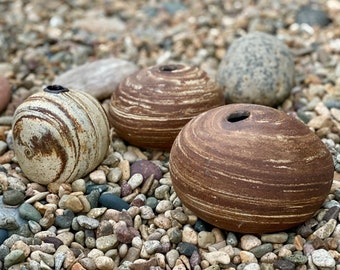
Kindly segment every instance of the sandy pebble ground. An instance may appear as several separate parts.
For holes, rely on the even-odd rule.
[[[189,269],[253,269],[299,269],[340,269],[340,225],[339,221],[340,199],[340,64],[340,2],[335,0],[314,1],[312,7],[322,13],[302,14],[303,19],[295,17],[309,1],[274,0],[246,1],[189,0],[185,1],[92,1],[86,0],[52,1],[37,0],[27,1],[0,1],[0,75],[8,79],[13,97],[0,117],[0,244],[0,269]],[[178,62],[200,66],[214,79],[221,59],[234,39],[253,31],[260,31],[273,34],[289,47],[295,61],[295,85],[289,98],[278,108],[303,120],[325,143],[333,155],[335,167],[333,186],[323,205],[313,218],[300,226],[287,231],[261,235],[241,234],[221,230],[203,222],[181,203],[174,192],[169,174],[169,152],[149,151],[132,146],[113,136],[110,154],[96,170],[89,175],[70,184],[43,186],[28,182],[16,162],[12,148],[11,119],[16,108],[24,99],[52,82],[59,75],[79,65],[101,59],[115,57],[134,63],[140,68],[158,64]],[[130,175],[130,167],[139,159],[148,160],[158,166],[149,165],[160,177],[141,180],[142,175]],[[115,210],[110,203],[113,199],[100,195],[107,190],[118,196],[116,205],[124,206],[128,201],[132,206],[126,211]],[[3,201],[21,207],[7,207]],[[105,108],[109,100],[101,100]]]

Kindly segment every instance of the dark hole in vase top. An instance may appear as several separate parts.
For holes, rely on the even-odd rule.
[[[44,90],[45,92],[52,93],[56,94],[64,92],[68,92],[69,90],[69,89],[64,87],[60,85],[50,85],[44,88]]]
[[[163,65],[159,67],[159,70],[162,72],[171,72],[176,70],[180,68],[179,67],[178,65]]]
[[[231,122],[232,123],[242,121],[246,119],[250,116],[250,112],[248,111],[237,111],[232,113],[227,117],[227,121]]]

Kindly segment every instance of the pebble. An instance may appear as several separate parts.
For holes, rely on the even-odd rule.
[[[294,63],[292,55],[286,45],[274,36],[265,33],[257,32],[252,32],[234,41],[223,58],[218,68],[217,81],[225,90],[226,103],[252,103],[270,106],[275,106],[281,104],[289,95],[294,82]]]
[[[159,201],[157,205],[155,210],[156,210],[157,213],[163,213],[169,210],[172,210],[174,206],[173,205],[171,201],[167,200],[162,200],[160,201]]]
[[[55,218],[55,222],[54,222],[57,227],[62,228],[69,228],[71,226],[73,218],[75,217],[74,213],[70,210],[69,209],[65,209],[62,215],[57,215]]]
[[[134,173],[128,181],[128,185],[129,184],[132,190],[133,190],[140,186],[143,182],[143,175],[139,173],[136,173],[135,175]]]
[[[110,270],[114,269],[115,264],[114,263],[113,259],[109,257],[105,256],[99,256],[94,259],[95,264],[98,269],[99,270]]]
[[[83,215],[78,215],[76,219],[79,225],[85,229],[96,229],[99,225],[100,224],[99,221],[93,218],[88,217]]]
[[[281,244],[286,242],[288,238],[288,233],[284,232],[279,232],[281,233],[264,234],[261,235],[261,241],[263,242],[267,242],[272,243]]]
[[[4,265],[7,270],[10,266],[21,263],[22,262],[26,259],[24,252],[25,251],[19,250],[14,250],[9,253],[9,254],[5,256],[4,261]]]
[[[244,270],[260,270],[261,268],[259,264],[255,263],[250,263],[246,265],[243,269]]]
[[[110,234],[110,235],[98,237],[96,240],[96,248],[104,252],[108,251],[108,250],[116,248],[118,245],[119,244],[117,236],[114,234]]]
[[[100,100],[110,97],[115,90],[122,79],[135,72],[138,70],[137,66],[131,62],[122,59],[114,58],[108,58],[95,61],[74,68],[62,74],[56,78],[53,84],[61,85],[68,88],[81,90],[90,94]]]
[[[158,180],[161,179],[163,175],[161,170],[157,165],[152,162],[148,160],[137,160],[131,165],[130,170],[131,175],[138,173],[142,174],[143,178],[144,181],[152,175],[155,177],[153,178]]]
[[[206,249],[211,245],[215,243],[215,235],[211,232],[202,231],[198,233],[198,246],[201,248]]]
[[[104,171],[102,170],[96,170],[92,172],[89,175],[90,180],[97,185],[101,185],[106,183],[106,176]]]
[[[301,265],[306,264],[308,260],[307,256],[303,255],[304,254],[295,253],[294,254],[286,256],[285,259],[290,261],[294,263],[296,265]]]
[[[239,255],[242,263],[257,263],[257,259],[254,254],[248,251],[242,250]]]
[[[75,213],[77,213],[81,212],[84,208],[84,207],[81,201],[78,196],[65,194],[60,199],[58,205],[61,209],[68,209]]]
[[[330,219],[330,220],[314,232],[308,237],[311,239],[315,239],[313,238],[319,237],[320,239],[324,239],[330,236],[333,232],[337,224],[337,221],[334,219]]]
[[[4,204],[10,205],[13,206],[18,205],[24,202],[25,198],[25,196],[21,191],[14,189],[12,190],[7,190],[4,192],[3,193],[3,197],[2,199]]]
[[[171,250],[170,251],[166,253],[166,259],[170,267],[172,268],[174,267],[176,262],[179,257],[179,252],[177,250],[173,249]]]
[[[295,270],[296,268],[294,263],[288,260],[282,259],[280,259],[273,263],[275,264],[273,265],[275,269],[284,270]]]
[[[130,205],[119,197],[113,194],[109,193],[102,193],[99,198],[99,203],[102,204],[100,205],[109,209],[114,209],[120,211],[129,209]]]
[[[19,213],[20,217],[26,220],[32,220],[38,222],[42,219],[42,215],[37,211],[35,207],[30,204],[26,203],[22,203],[24,204],[21,204],[18,210],[19,210]]]
[[[301,24],[307,24],[311,26],[318,26],[323,27],[328,25],[331,21],[325,12],[319,9],[311,7],[310,5],[305,5],[300,8],[296,15],[295,19],[296,23]]]
[[[1,76],[0,77],[0,113],[4,111],[6,108],[11,98],[11,90],[10,85],[8,81],[5,77]]]
[[[265,255],[265,254],[270,252],[273,251],[273,244],[269,243],[265,243],[251,249],[250,252],[252,252],[255,256],[256,258],[260,258]]]
[[[324,249],[316,249],[318,250],[314,250],[311,255],[313,263],[318,267],[321,269],[332,269],[334,268],[336,263],[333,257]]]
[[[197,251],[197,246],[193,244],[185,242],[180,242],[177,247],[179,254],[184,255],[188,257],[192,257],[191,256],[194,251]]]
[[[246,234],[242,236],[240,240],[240,245],[243,250],[247,250],[247,251],[252,249],[256,247],[261,245],[261,240],[257,237],[253,235]]]
[[[230,258],[228,254],[222,251],[212,251],[214,252],[203,253],[202,256],[204,259],[208,261],[211,265],[220,264],[229,264],[230,262]]]
[[[190,226],[184,226],[182,233],[182,241],[185,242],[190,243],[196,245],[198,242],[198,234],[196,230]]]

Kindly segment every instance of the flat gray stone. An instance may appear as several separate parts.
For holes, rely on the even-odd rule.
[[[61,85],[67,88],[83,91],[93,96],[99,100],[109,98],[116,89],[118,85],[124,78],[138,70],[138,67],[134,63],[124,60],[116,58],[105,59],[99,60],[76,67],[62,74],[56,78],[53,84]]]

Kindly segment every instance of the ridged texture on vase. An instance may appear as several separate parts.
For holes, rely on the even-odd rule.
[[[227,230],[245,233],[260,233],[284,230],[304,222],[310,218],[319,208],[327,196],[331,186],[334,170],[332,158],[328,150],[316,135],[309,130],[307,126],[283,112],[265,106],[248,104],[232,104],[213,109],[196,117],[185,126],[176,139],[170,153],[170,171],[174,189],[182,202],[202,219],[214,225]]]
[[[15,113],[13,125],[14,149],[16,157],[21,168],[26,176],[32,181],[46,185],[52,182],[70,182],[87,174],[97,166],[104,159],[107,152],[110,140],[109,137],[109,124],[105,112],[98,101],[88,94],[78,91],[69,90],[60,86],[53,85],[45,88],[43,92],[36,93],[24,101],[17,109]]]
[[[113,94],[111,100],[111,105],[109,111],[109,119],[111,124],[119,136],[130,143],[140,147],[156,149],[170,150],[172,144],[181,129],[187,122],[200,113],[224,104],[223,92],[216,83],[212,81],[204,71],[196,67],[182,65],[163,65],[146,68],[128,77],[122,81],[118,88]]]

